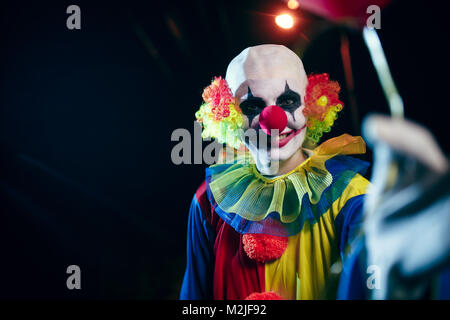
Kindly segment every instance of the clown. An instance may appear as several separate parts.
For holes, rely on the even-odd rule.
[[[339,98],[339,85],[324,74],[307,76],[302,63],[298,56],[286,47],[278,45],[261,45],[246,49],[230,62],[225,79],[218,77],[203,93],[204,102],[196,114],[197,119],[203,126],[203,137],[209,137],[250,154],[253,161],[236,160],[210,166],[206,171],[206,179],[197,191],[192,201],[189,215],[187,247],[187,265],[180,296],[181,299],[315,299],[329,297],[328,290],[332,266],[346,257],[348,245],[357,234],[361,223],[363,198],[369,182],[362,177],[369,164],[347,155],[365,153],[365,144],[361,138],[344,134],[316,146],[323,133],[329,131],[343,105]],[[249,131],[255,131],[268,142],[246,138]]]

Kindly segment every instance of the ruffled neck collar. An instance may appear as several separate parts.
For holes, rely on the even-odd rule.
[[[326,169],[325,161],[339,155],[360,154],[365,152],[365,144],[362,138],[345,134],[338,137],[328,140],[313,150],[312,154],[304,162],[288,173],[271,178],[262,175],[253,164],[241,161],[230,163],[214,165],[208,168],[206,173],[207,189],[210,199],[220,216],[226,221],[237,215],[245,221],[254,222],[263,221],[268,217],[274,217],[283,224],[288,224],[297,220],[302,211],[302,199],[307,195],[311,204],[316,204],[321,198],[322,194],[333,182],[333,175]]]

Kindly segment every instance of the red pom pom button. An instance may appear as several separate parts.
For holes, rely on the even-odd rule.
[[[243,245],[244,250],[251,259],[264,263],[264,262],[280,258],[286,249],[288,244],[288,237],[283,237],[270,235],[260,234],[244,234],[242,239]]]
[[[265,292],[260,292],[262,293],[255,292],[249,295],[245,300],[283,300],[283,298],[279,295],[276,293],[272,291],[267,291]]]

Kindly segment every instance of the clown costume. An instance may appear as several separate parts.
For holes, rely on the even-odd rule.
[[[302,62],[294,52],[281,45],[261,45],[246,49],[230,62],[224,79],[217,76],[203,94],[203,103],[195,116],[203,128],[202,137],[216,140],[243,152],[244,156],[233,157],[233,161],[223,161],[206,169],[206,178],[193,197],[190,209],[187,236],[187,265],[180,295],[181,299],[311,299],[330,298],[331,275],[350,252],[352,240],[358,236],[361,224],[363,200],[369,183],[363,176],[369,164],[348,155],[365,153],[365,144],[361,137],[355,137],[345,134],[318,144],[323,132],[329,132],[343,104],[339,99],[340,86],[326,74],[306,75]],[[245,134],[252,131],[269,141],[265,144],[248,138]]]

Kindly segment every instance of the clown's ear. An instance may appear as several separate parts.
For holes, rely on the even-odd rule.
[[[244,123],[242,115],[239,108],[235,104],[235,100],[229,87],[225,79],[221,77],[215,77],[210,85],[204,89],[202,96],[204,101],[200,108],[195,114],[197,121],[201,123],[203,129],[202,134],[202,138],[214,138],[220,143],[225,143],[235,148],[241,147],[240,134],[240,130]]]
[[[315,118],[319,120],[323,120],[327,112],[331,107],[340,104],[343,108],[343,103],[339,100],[340,86],[337,81],[331,81],[327,73],[321,74],[312,74],[308,76],[308,84],[306,88],[304,115]]]

